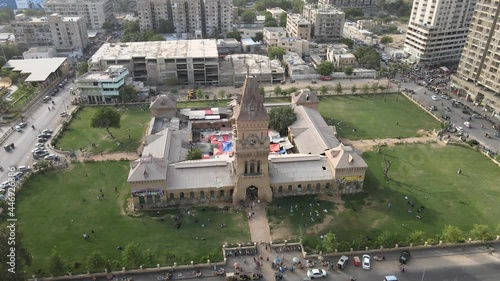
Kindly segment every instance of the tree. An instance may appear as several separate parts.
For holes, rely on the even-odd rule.
[[[202,159],[202,152],[199,148],[196,148],[188,150],[187,157],[186,155],[186,160],[195,160]]]
[[[116,139],[108,128],[120,128],[121,126],[120,124],[121,114],[112,108],[110,107],[102,107],[94,115],[91,120],[91,128],[104,128],[108,133],[112,139]]]
[[[285,51],[283,48],[279,47],[269,47],[268,50],[268,54],[269,58],[274,59],[282,60],[283,58],[284,53],[285,55]]]
[[[473,227],[471,231],[472,236],[475,240],[486,241],[490,240],[494,238],[488,226],[483,224],[473,224]]]
[[[353,74],[353,70],[354,70],[352,66],[347,66],[346,68],[345,66],[344,72],[345,74],[350,76],[351,75]]]
[[[158,25],[157,32],[162,33],[172,33],[174,32],[174,28],[172,24],[168,20],[164,19],[159,19],[158,21]]]
[[[334,64],[328,61],[323,61],[323,63],[322,61],[318,67],[318,71],[321,75],[325,76],[329,76],[334,70]]]
[[[347,45],[349,49],[352,49],[354,45],[354,41],[352,39],[348,38],[342,38],[340,41],[340,43]]]
[[[304,1],[300,0],[292,0],[292,9],[294,13],[298,13],[302,14],[303,11]]]
[[[32,256],[24,246],[22,234],[18,230],[17,228],[12,228],[7,224],[3,224],[0,228],[0,280],[9,280],[15,281],[28,280],[26,272],[32,261]],[[12,245],[12,239],[9,239],[13,234],[15,238],[15,245]],[[15,263],[11,265],[11,256],[15,256]],[[11,267],[16,267],[13,273]],[[2,200],[3,203],[7,203],[7,201]],[[14,248],[14,252],[11,251],[13,246]]]
[[[64,274],[66,270],[66,266],[61,256],[54,248],[51,253],[49,263],[49,267],[48,269],[50,274],[55,277],[56,276],[60,276]]]
[[[7,8],[3,8],[1,9],[0,10],[0,23],[5,24],[3,23],[8,23],[13,20],[15,19],[15,15],[12,9]]]
[[[93,251],[87,258],[87,267],[90,272],[102,272],[106,267],[106,260],[103,255],[99,252],[97,251]]]
[[[355,84],[353,85],[352,85],[351,89],[351,93],[354,94],[356,93],[358,89],[357,88]]]
[[[273,93],[274,91],[275,96],[279,96],[282,92],[282,90],[280,86],[279,85],[275,87]]]
[[[259,86],[259,94],[264,97],[265,95],[265,88],[263,86]]]
[[[197,89],[196,91],[196,95],[198,99],[202,99],[203,97],[203,90],[201,89]]]
[[[287,18],[287,13],[284,12],[280,14],[279,21],[279,26],[285,28],[286,28]]]
[[[80,76],[88,72],[88,63],[89,62],[86,61],[78,63],[77,70],[79,76]]]
[[[148,248],[145,252],[144,255],[144,261],[146,266],[151,267],[156,266],[157,262],[157,258],[156,256],[151,249]]]
[[[341,84],[340,82],[336,84],[335,89],[336,94],[339,95],[342,93],[343,89]]]
[[[17,84],[18,81],[20,76],[19,72],[15,71],[11,71],[9,75],[10,80],[11,78],[12,84]]]
[[[256,42],[262,42],[263,40],[263,33],[261,32],[257,32],[255,35],[255,37],[252,37],[252,41],[253,40]]]
[[[138,267],[144,263],[144,259],[139,246],[136,242],[132,242],[125,246],[125,247],[122,253],[122,262],[125,267],[131,269],[140,268]]]
[[[369,92],[370,88],[368,85],[369,84],[365,84],[362,86],[362,90],[364,94],[367,94]]]
[[[350,20],[352,20],[351,21],[357,18],[363,17],[364,15],[364,13],[362,9],[360,8],[346,8],[345,10],[344,8],[345,18]]]
[[[457,243],[463,241],[463,232],[458,227],[450,225],[445,225],[441,234],[441,239],[446,243]]]
[[[149,37],[147,41],[165,41],[165,37],[164,39],[163,35],[159,34],[155,34],[155,35]]]
[[[414,230],[408,237],[408,243],[412,243],[415,245],[422,245],[424,241],[424,234],[422,231],[418,230]]]
[[[103,29],[108,30],[112,30],[114,28],[114,24],[112,22],[108,21],[107,21],[103,23],[102,28]]]
[[[256,18],[256,14],[254,10],[248,9],[244,11],[241,16],[241,19],[243,23],[247,23],[249,24],[254,23],[254,22]]]
[[[327,94],[328,92],[328,86],[324,85],[320,86],[319,90],[322,95]]]
[[[394,246],[393,241],[394,243],[394,237],[392,233],[388,231],[385,231],[376,238],[376,242],[378,246],[389,247],[390,247]]]
[[[226,92],[222,89],[218,91],[218,95],[219,99],[223,99],[225,96]]]
[[[294,123],[297,119],[296,114],[291,107],[285,106],[287,107],[276,107],[271,110],[269,116],[269,124],[270,128],[277,131],[282,135],[287,135],[288,131],[288,127]]]
[[[380,69],[380,55],[377,51],[373,46],[361,46],[356,49],[353,53],[358,61],[359,64],[364,67],[368,69],[373,69],[377,70]]]
[[[278,23],[277,21],[273,19],[274,20],[270,21],[264,23],[264,27],[278,27]]]
[[[119,94],[120,100],[123,102],[130,102],[137,101],[137,96],[138,98],[139,91],[135,89],[135,87],[128,85],[126,85],[120,89]]]
[[[372,83],[370,87],[372,91],[374,94],[378,91],[379,87],[378,83]]]
[[[390,36],[386,36],[388,35],[384,36],[380,39],[380,43],[385,44],[393,43],[393,38]]]
[[[231,31],[233,32],[229,32],[226,34],[226,38],[233,38],[240,42],[242,37],[240,32],[238,31]]]
[[[338,247],[338,243],[336,237],[336,235],[332,232],[330,232],[325,235],[324,236],[321,242],[321,248],[326,252],[331,253],[335,251]]]

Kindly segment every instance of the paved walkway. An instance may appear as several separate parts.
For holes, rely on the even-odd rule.
[[[100,154],[85,156],[81,154],[77,155],[77,160],[81,162],[86,161],[92,160],[95,161],[124,160],[135,160],[139,158],[139,156],[135,153],[131,152],[125,153],[126,152],[123,152],[119,153]]]
[[[347,139],[340,139],[344,144],[348,144],[359,150],[363,152],[371,150],[375,147],[384,144],[389,146],[394,145],[398,143],[424,143],[429,142],[438,141],[437,136],[427,135],[426,136],[406,138],[397,139],[391,138],[377,139],[363,140],[351,141]]]
[[[271,237],[270,230],[266,214],[266,203],[255,203],[254,209],[247,208],[248,212],[254,212],[255,215],[250,219],[248,221],[250,232],[252,242],[258,242],[256,243],[265,242],[271,242]]]

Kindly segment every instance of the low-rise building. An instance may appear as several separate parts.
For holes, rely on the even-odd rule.
[[[109,66],[107,70],[102,72],[96,71],[89,72],[80,77],[76,81],[76,87],[82,101],[85,101],[91,103],[100,103],[104,102],[109,103],[117,100],[121,89],[125,84],[125,79],[130,72],[123,66],[115,65],[113,66]]]
[[[230,85],[241,86],[248,75],[254,76],[259,83],[278,83],[284,79],[285,75],[285,70],[278,59],[271,60],[268,56],[252,54],[235,54],[226,56],[220,63],[220,85]]]
[[[314,68],[313,66],[305,62],[300,55],[294,52],[287,52],[283,57],[283,61],[288,67],[288,73],[290,77],[297,80],[302,79],[315,79],[320,76]]]
[[[66,75],[69,70],[69,65],[66,58],[42,58],[38,59],[10,59],[2,68],[10,69],[15,72],[26,74],[29,74],[24,81],[25,83],[29,83],[37,87],[43,88],[47,86],[55,80]]]
[[[264,27],[263,34],[263,36],[264,44],[268,46],[276,46],[277,43],[280,38],[285,37],[286,37],[286,31],[284,28],[280,27]]]
[[[328,47],[327,54],[327,60],[333,63],[335,67],[335,68],[340,70],[350,66],[350,67],[354,67],[356,63],[356,58],[349,50],[347,46],[348,45],[340,44],[333,44]]]
[[[287,20],[286,29],[288,36],[307,40],[309,41],[311,38],[311,23],[302,16],[303,15],[297,14],[288,14],[287,16]]]
[[[373,28],[374,26],[373,20],[357,20],[356,23],[356,28],[360,30],[362,29],[367,30],[369,30]]]
[[[298,55],[302,57],[309,54],[309,41],[305,40],[306,39],[301,39],[290,37],[283,37],[278,39],[278,41],[275,46],[276,46],[280,47],[289,52],[294,52],[298,54]]]
[[[236,39],[232,38],[226,38],[224,39],[218,39],[217,42],[217,50],[219,54],[219,56],[224,56],[228,54],[232,54],[241,53],[241,44]]]
[[[57,52],[55,48],[53,47],[32,47],[27,51],[23,52],[23,58],[26,59],[33,59],[48,58],[52,58],[57,56]]]
[[[277,20],[279,22],[280,17],[282,13],[286,13],[286,11],[281,8],[277,7],[273,8],[267,8],[266,11],[272,14],[273,18]]]
[[[242,28],[239,28],[237,29],[243,39],[245,38],[249,38],[256,37],[257,33],[263,33],[263,27],[246,27]]]
[[[343,29],[345,18],[344,12],[333,6],[329,5],[320,5],[320,6],[308,4],[309,5],[304,5],[303,11],[303,15],[305,19],[311,23],[312,27],[311,33],[314,38],[324,40],[331,40],[337,38],[342,38],[343,33]]]

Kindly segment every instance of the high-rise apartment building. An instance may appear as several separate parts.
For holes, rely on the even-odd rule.
[[[303,10],[303,14],[304,18],[310,22],[312,26],[311,31],[312,37],[318,39],[329,40],[335,38],[342,38],[343,33],[343,29],[345,18],[345,13],[331,5],[304,5]]]
[[[440,64],[450,62],[456,62],[460,59],[460,55],[466,39],[468,30],[472,17],[476,0],[414,0],[412,10],[409,21],[407,33],[405,41],[405,52],[410,55],[410,60],[423,64]]]
[[[77,16],[82,17],[86,20],[87,29],[92,30],[100,30],[105,22],[112,20],[113,16],[113,9],[112,0],[46,0],[45,5],[45,11],[47,12],[60,14],[64,16]]]
[[[484,109],[491,112],[495,115],[500,116],[500,76],[498,73],[500,66],[500,23],[499,19],[500,7],[500,1],[496,0],[477,0],[476,6],[465,45],[463,49],[458,68],[457,73],[452,76],[452,85],[458,88],[459,94],[464,94],[469,98],[482,105]]]
[[[16,20],[11,24],[14,30],[16,41],[22,48],[29,48],[37,46],[53,46],[57,48],[70,48],[75,47],[83,50],[89,44],[87,29],[85,24],[85,20],[81,17],[64,17],[58,14],[53,14],[47,17],[27,17],[22,14],[16,16]]]
[[[311,23],[305,19],[302,15],[298,14],[288,14],[287,17],[286,31],[288,35],[288,36],[297,38],[301,39],[310,40],[311,34]]]
[[[374,0],[319,0],[318,4],[325,5],[332,5],[339,8],[348,8],[352,7],[359,8],[372,7],[376,5],[378,1]]]
[[[174,33],[181,34],[186,33],[191,37],[198,38],[202,36],[208,37],[226,33],[232,31],[233,17],[231,0],[138,0],[138,13],[139,23],[141,30],[152,29],[158,30],[161,21],[167,21],[172,28]]]

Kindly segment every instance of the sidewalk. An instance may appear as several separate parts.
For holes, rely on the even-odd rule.
[[[85,156],[80,153],[78,154],[76,159],[80,162],[89,161],[108,161],[131,160],[135,160],[139,158],[140,157],[136,154],[132,152],[123,152],[119,153],[100,154]]]
[[[254,212],[255,215],[250,219],[248,221],[251,237],[252,242],[260,243],[265,242],[271,242],[271,236],[268,222],[266,212],[266,203],[256,203],[253,209],[247,209],[248,212]]]

